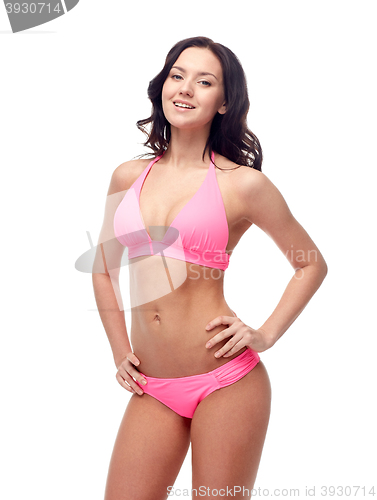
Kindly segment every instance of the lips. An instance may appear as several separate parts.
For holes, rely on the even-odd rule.
[[[190,103],[186,101],[181,100],[177,100],[173,102],[174,106],[179,108],[180,109],[195,109],[195,106],[194,106]],[[176,106],[176,102],[178,104],[183,104],[187,106],[190,106],[190,108],[183,106]]]

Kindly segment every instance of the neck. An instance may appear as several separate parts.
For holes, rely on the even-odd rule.
[[[205,153],[204,160],[202,160],[203,150],[204,150],[209,133],[207,134],[203,133],[203,129],[199,130],[191,129],[178,129],[175,127],[171,126],[171,136],[168,148],[164,155],[164,160],[174,167],[181,168],[185,168],[193,164],[209,166],[210,158],[208,148]]]

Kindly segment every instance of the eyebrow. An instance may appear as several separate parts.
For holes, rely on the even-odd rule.
[[[202,76],[205,75],[209,75],[213,76],[217,81],[217,77],[213,74],[208,72],[198,72],[198,75]],[[184,68],[177,66],[173,66],[171,69],[175,68],[183,72],[185,72]]]

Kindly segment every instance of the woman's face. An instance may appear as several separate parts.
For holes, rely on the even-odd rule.
[[[162,106],[165,117],[172,126],[183,129],[199,128],[211,123],[217,112],[224,114],[226,110],[224,103],[224,93],[222,68],[219,60],[209,49],[190,47],[183,51],[173,65],[162,89]],[[184,101],[194,108],[177,107],[176,102]]]

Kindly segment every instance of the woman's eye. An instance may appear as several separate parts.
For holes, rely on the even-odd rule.
[[[198,83],[203,84],[205,85],[203,86],[210,86],[211,84],[210,82],[206,81],[201,81]],[[181,75],[172,75],[172,78],[177,80],[182,79]]]

